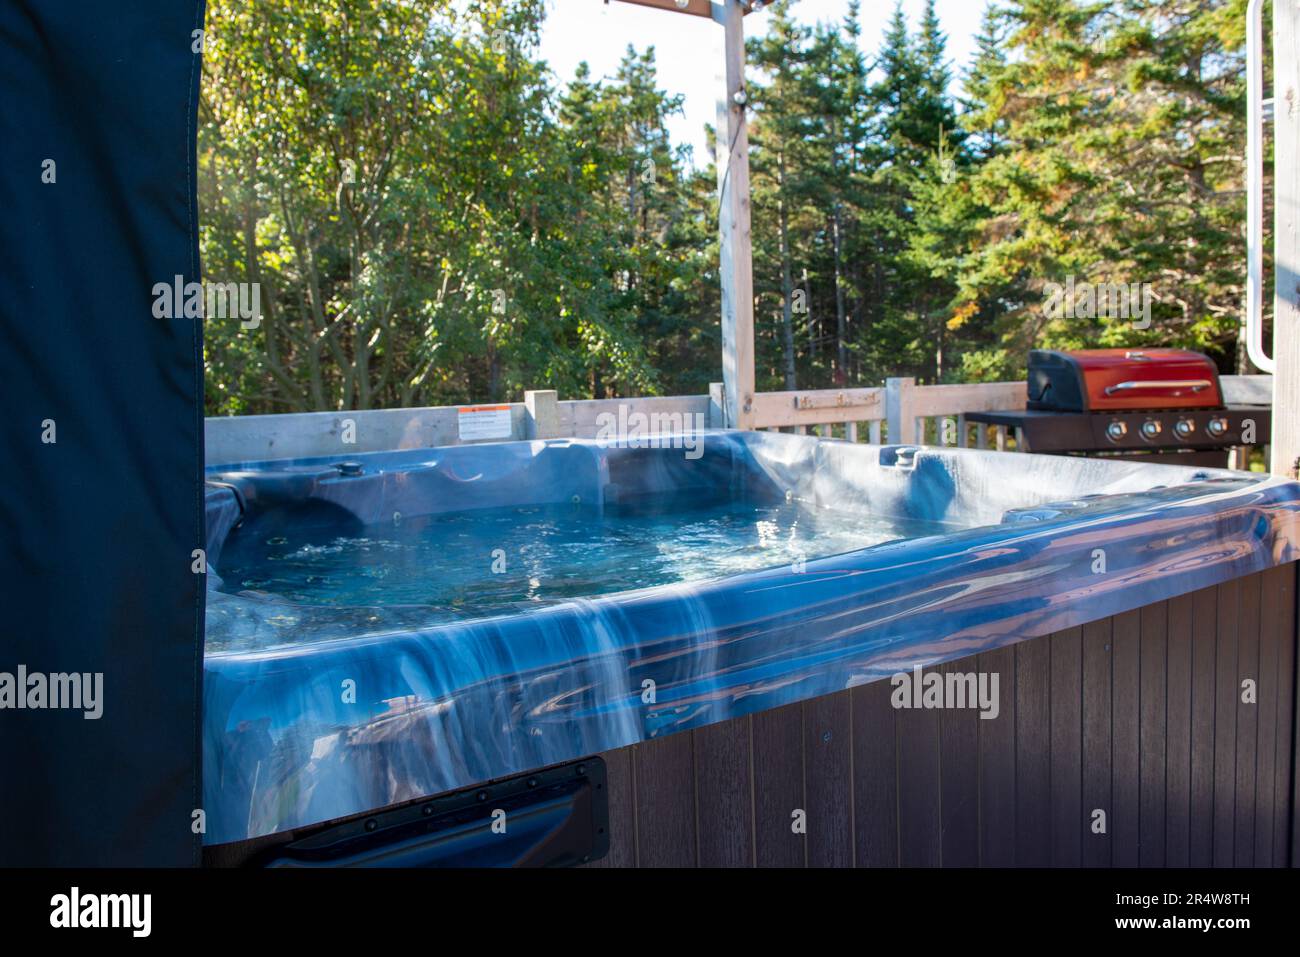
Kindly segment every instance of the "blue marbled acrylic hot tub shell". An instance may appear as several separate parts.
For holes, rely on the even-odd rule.
[[[824,507],[969,525],[950,535],[904,540],[754,573],[584,599],[474,621],[438,623],[421,607],[346,608],[304,605],[218,590],[210,574],[204,695],[204,793],[208,843],[222,843],[361,812],[810,698],[1090,621],[1300,558],[1300,486],[1263,475],[1110,461],[949,449],[903,450],[771,433],[704,433],[699,457],[680,448],[616,448],[585,440],[517,442],[224,466],[211,470],[207,516],[209,564],[219,570],[221,545],[242,517],[303,502],[327,502],[369,525],[388,518],[488,507],[580,501],[597,506],[636,495],[696,488],[762,502],[793,498]],[[336,461],[360,462],[361,475],[342,475]]]

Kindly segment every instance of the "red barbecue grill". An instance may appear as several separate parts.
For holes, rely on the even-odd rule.
[[[1072,351],[1033,350],[1028,356],[1027,409],[966,414],[967,421],[1014,428],[1023,451],[1166,461],[1198,466],[1225,467],[1232,447],[1268,444],[1271,414],[1268,406],[1226,404],[1216,368],[1208,357],[1192,351],[1172,349],[1105,349]]]

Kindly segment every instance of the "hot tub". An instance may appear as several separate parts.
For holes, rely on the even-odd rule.
[[[361,812],[777,708],[1114,615],[1300,559],[1300,486],[1266,476],[1181,467],[953,449],[869,446],[777,433],[711,432],[629,449],[574,438],[222,465],[208,470],[208,598],[204,699],[204,797],[209,845],[240,840]]]

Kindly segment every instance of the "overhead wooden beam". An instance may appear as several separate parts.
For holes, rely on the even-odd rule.
[[[676,0],[618,0],[621,2],[650,7],[681,13],[709,18],[713,18],[715,14],[714,7],[721,5],[710,0],[686,0],[684,6]],[[742,4],[745,14],[750,12],[751,3]],[[610,0],[605,0],[607,5]]]
[[[1277,475],[1296,478],[1300,460],[1300,220],[1300,49],[1300,0],[1274,0],[1273,11],[1275,194],[1274,262],[1275,268],[1274,326],[1273,356],[1275,363],[1272,434],[1272,471]]]

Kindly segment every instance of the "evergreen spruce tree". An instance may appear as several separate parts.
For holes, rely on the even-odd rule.
[[[762,251],[770,269],[755,268],[755,291],[761,304],[770,304],[776,317],[778,365],[781,388],[795,390],[798,380],[795,328],[796,309],[806,302],[806,289],[796,296],[795,285],[796,260],[802,255],[797,238],[802,231],[802,219],[809,213],[808,154],[820,138],[813,126],[814,104],[809,98],[806,80],[808,29],[791,18],[787,3],[777,3],[771,10],[771,22],[765,37],[750,41],[748,53],[757,81],[748,84],[754,115],[750,133],[755,252]]]

